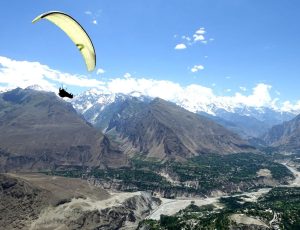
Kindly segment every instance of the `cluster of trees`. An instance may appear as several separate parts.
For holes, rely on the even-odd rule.
[[[257,172],[263,168],[268,169],[272,172],[272,177],[278,180],[282,180],[287,177],[292,176],[291,172],[284,166],[280,164],[272,162],[265,156],[249,153],[242,153],[240,154],[221,155],[213,154],[202,155],[191,159],[186,162],[180,162],[168,161],[163,163],[156,161],[151,161],[138,157],[133,158],[131,162],[131,167],[112,169],[113,168],[102,169],[95,168],[89,171],[85,168],[79,168],[61,171],[54,171],[50,173],[53,175],[58,175],[70,177],[94,177],[101,180],[108,181],[117,180],[124,185],[125,191],[147,190],[145,191],[154,190],[172,196],[183,193],[196,194],[207,194],[216,189],[223,189],[227,191],[231,191],[241,183],[246,184],[246,188],[254,188],[253,181],[257,180]],[[169,173],[178,183],[172,183],[159,174],[163,171]]]
[[[217,209],[212,205],[208,205],[199,207],[192,203],[186,208],[180,211],[175,216],[168,216],[162,215],[159,221],[151,220],[141,221],[140,226],[147,226],[151,229],[165,229],[169,230],[176,229],[192,229],[188,227],[193,222],[193,229],[230,229],[231,225],[236,225],[228,218],[235,213],[239,213],[259,219],[268,224],[273,218],[275,212],[279,218],[277,223],[280,227],[280,229],[300,229],[300,188],[281,187],[273,189],[268,193],[262,197],[256,202],[243,202],[243,197],[225,197],[220,199],[220,202],[224,205],[224,209]],[[180,226],[180,228],[176,228],[176,226]]]

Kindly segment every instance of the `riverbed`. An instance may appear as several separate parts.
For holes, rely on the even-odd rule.
[[[201,206],[210,204],[214,204],[215,206],[220,207],[219,200],[222,197],[229,197],[225,195],[220,195],[218,196],[202,198],[181,198],[171,199],[161,198],[162,204],[154,210],[151,213],[146,219],[160,220],[160,215],[173,215],[182,209],[186,208],[192,201],[196,206]],[[253,192],[245,192],[235,195],[231,196],[246,196],[243,198],[245,201],[254,202],[261,196],[269,192],[272,188],[263,188]],[[295,175],[295,179],[289,183],[289,186],[296,187],[300,186],[300,173],[295,166],[290,165],[286,163],[282,163]]]

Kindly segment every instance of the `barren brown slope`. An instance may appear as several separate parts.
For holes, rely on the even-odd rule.
[[[157,98],[148,104],[139,104],[135,107],[131,105],[118,112],[111,121],[108,130],[117,132],[122,139],[127,141],[127,149],[130,152],[143,153],[150,157],[154,157],[162,159],[171,157],[180,158],[186,158],[204,153],[216,153],[223,154],[241,152],[253,150],[254,149],[236,135],[221,126],[206,118],[188,111],[172,103]],[[131,143],[131,149],[128,143]]]
[[[103,148],[103,134],[97,131],[81,117],[76,112],[70,104],[60,99],[53,93],[42,92],[28,89],[23,90],[19,88],[0,95],[0,169],[3,170],[19,169],[24,170],[45,169],[62,165],[75,165],[100,164],[101,152]]]
[[[279,125],[274,126],[263,136],[263,140],[268,144],[274,147],[276,147],[282,150],[289,151],[300,152],[300,114],[290,121],[286,122],[285,122]]]
[[[98,200],[104,200],[110,198],[110,196],[108,192],[102,189],[91,186],[85,181],[79,179],[47,176],[40,174],[0,174],[0,228],[5,226],[5,229],[30,229],[31,223],[39,217],[42,211],[50,207],[55,207],[61,204],[68,203],[74,198],[78,198]]]
[[[27,229],[37,230],[46,229],[105,229],[109,230],[120,229],[136,229],[138,223],[148,215],[155,208],[160,204],[160,200],[152,198],[150,194],[144,192],[126,193],[118,193],[110,194],[106,191],[92,185],[85,181],[79,179],[48,176],[41,174],[23,173],[21,174],[0,174],[0,229]]]

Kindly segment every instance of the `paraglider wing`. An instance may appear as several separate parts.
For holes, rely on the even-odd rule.
[[[40,15],[33,20],[32,23],[34,23],[40,20],[41,19],[46,19],[50,21],[56,25],[66,33],[75,44],[83,56],[84,59],[87,67],[88,71],[93,71],[95,67],[96,63],[96,56],[94,47],[92,42],[90,38],[86,32],[80,24],[74,19],[70,16],[62,12],[56,11],[51,11],[53,12],[48,12]]]

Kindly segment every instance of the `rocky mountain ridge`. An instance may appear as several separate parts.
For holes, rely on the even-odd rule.
[[[294,119],[272,127],[269,131],[268,133],[267,133],[262,137],[265,142],[269,145],[283,151],[294,152],[300,152],[300,115],[299,115],[294,118]]]
[[[285,112],[266,107],[251,107],[240,104],[241,105],[232,106],[220,104],[207,104],[203,102],[196,106],[191,107],[187,101],[178,100],[172,102],[189,111],[203,115],[208,117],[214,121],[245,138],[259,137],[274,125],[276,125],[291,119],[295,116],[295,111]],[[75,100],[72,101],[72,104],[76,110],[84,116],[88,121],[97,126],[101,122],[102,112],[109,106],[113,104],[117,104],[125,100],[129,100],[135,98],[141,101],[150,101],[154,99],[137,92],[133,92],[129,94],[119,94],[103,93],[95,89],[90,89],[76,96]],[[99,127],[103,129],[106,127]]]
[[[242,140],[235,134],[227,130],[221,126],[202,116],[190,112],[170,102],[157,98],[148,103],[143,103],[138,100],[131,100],[125,101],[118,106],[119,110],[115,111],[107,127],[106,132],[117,137],[119,141],[126,143],[124,147],[129,153],[133,151],[145,154],[149,157],[164,159],[165,157],[183,158],[196,156],[202,153],[217,153],[221,154],[241,152],[254,150],[247,142]]]

